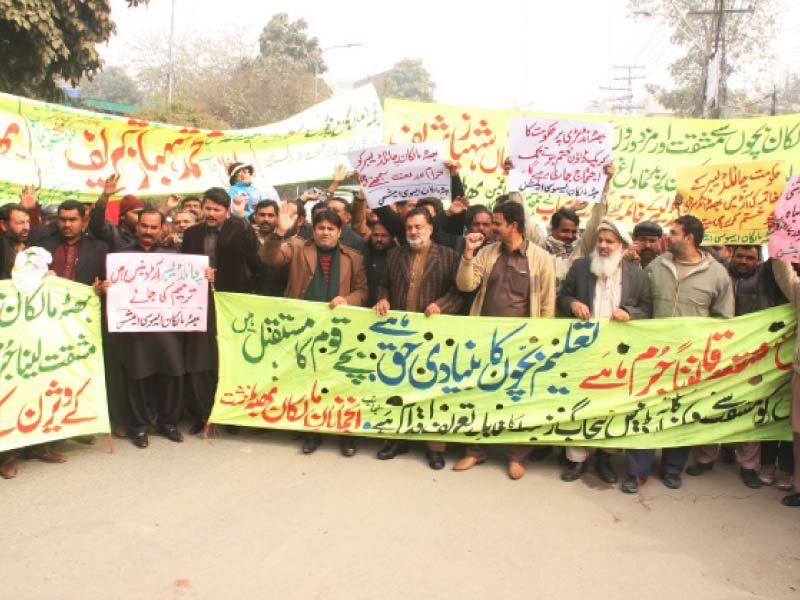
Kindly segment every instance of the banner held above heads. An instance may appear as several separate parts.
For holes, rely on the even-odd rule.
[[[218,292],[215,296],[220,363],[219,384],[210,421],[223,424],[392,438],[480,443],[522,443],[652,448],[748,440],[791,439],[788,422],[795,320],[793,308],[784,306],[728,320],[705,318],[671,319],[626,322],[439,316],[394,312],[383,318],[366,309],[341,307],[331,311],[326,304]]]
[[[0,452],[7,450],[73,437],[109,431],[101,331],[100,301],[91,287],[52,276],[45,278],[41,286],[32,294],[23,295],[8,281],[0,281],[0,354],[5,358],[0,364]]]
[[[793,176],[784,189],[778,201],[771,229],[768,248],[770,257],[795,262],[800,262],[800,173]]]
[[[106,271],[109,283],[107,294],[107,314],[109,332],[207,331],[208,283],[203,271],[210,265],[208,257],[204,256],[164,253],[130,253],[123,252],[106,255]]]
[[[705,232],[704,243],[712,245],[757,245],[767,241],[768,233],[767,221],[773,214],[785,185],[784,166],[783,161],[755,161],[731,164],[722,164],[678,169],[678,190],[683,199],[683,210],[703,221]]]
[[[492,204],[497,196],[508,191],[507,178],[503,174],[503,162],[508,154],[506,142],[509,132],[509,120],[514,116],[567,119],[596,122],[610,122],[614,125],[613,158],[617,171],[612,180],[609,195],[609,216],[631,227],[644,219],[666,225],[676,214],[672,208],[676,189],[677,168],[707,164],[767,160],[783,160],[787,165],[785,176],[800,172],[800,114],[742,119],[709,120],[654,117],[538,114],[507,110],[475,108],[393,99],[384,101],[384,140],[388,143],[443,141],[450,160],[458,161],[462,166],[460,174],[471,201]],[[572,199],[538,192],[525,195],[539,223],[547,222],[555,210]]]
[[[36,185],[41,203],[58,203],[71,197],[94,202],[102,189],[104,179],[113,173],[120,173],[120,184],[129,193],[139,196],[198,193],[215,186],[228,187],[227,164],[238,161],[254,165],[256,183],[275,185],[327,178],[337,165],[343,162],[349,152],[381,143],[383,111],[373,86],[366,86],[327,100],[281,122],[257,128],[237,131],[213,131],[147,122],[85,111],[0,93],[0,202],[14,201],[23,185]]]
[[[451,180],[450,175],[445,163],[443,146],[439,143],[415,143],[413,144],[396,144],[389,146],[378,146],[351,153],[348,157],[352,166],[358,175],[359,183],[364,191],[368,205],[373,209],[414,198],[433,197],[449,201]]]
[[[613,125],[608,123],[536,118],[512,117],[509,126],[510,158],[514,166],[509,173],[508,184],[509,190],[523,193],[527,191],[548,193],[572,197],[593,202],[599,202],[606,179],[603,166],[610,162],[613,133]]]

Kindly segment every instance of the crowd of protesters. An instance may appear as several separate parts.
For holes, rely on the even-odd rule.
[[[208,256],[210,266],[206,273],[215,290],[300,299],[328,304],[372,307],[379,316],[392,309],[422,313],[527,318],[559,318],[627,320],[695,316],[730,318],[790,302],[800,311],[800,281],[792,263],[763,259],[759,246],[705,247],[702,221],[686,213],[674,219],[666,230],[652,221],[638,222],[631,232],[607,216],[607,192],[615,167],[606,165],[607,186],[583,228],[578,213],[588,206],[578,201],[554,211],[547,230],[537,227],[518,193],[500,196],[491,207],[468,203],[455,163],[449,163],[452,196],[447,208],[439,198],[419,198],[370,210],[361,191],[338,191],[348,174],[338,167],[328,191],[309,190],[297,198],[279,199],[275,190],[255,187],[253,166],[237,162],[229,165],[230,188],[213,187],[200,196],[173,197],[155,207],[130,194],[121,197],[117,224],[106,220],[108,200],[121,192],[118,176],[110,176],[94,206],[69,199],[58,206],[39,206],[33,189],[24,188],[19,203],[0,207],[0,280],[9,278],[18,252],[37,245],[51,253],[53,274],[91,286],[102,296],[106,292],[105,256],[112,252],[168,252]],[[147,448],[152,432],[181,443],[180,420],[187,419],[191,435],[205,431],[214,399],[218,365],[213,298],[209,298],[208,331],[201,333],[103,333],[110,419],[116,435],[130,438],[138,448]],[[795,350],[791,423],[795,442],[748,442],[724,446],[663,448],[658,475],[666,488],[681,488],[683,474],[702,476],[719,460],[738,464],[741,481],[751,489],[771,484],[790,492],[782,503],[800,507],[800,350]],[[648,482],[656,450],[625,450],[625,471],[619,476],[611,462],[611,448],[566,447],[561,479],[569,483],[583,476],[591,460],[596,476],[630,494]],[[7,479],[17,475],[19,456],[63,463],[67,458],[46,444],[0,455],[0,474]],[[506,448],[509,478],[523,477],[527,461],[545,457],[553,448],[516,445]],[[453,470],[465,471],[487,460],[491,445],[465,445]],[[426,441],[426,460],[433,470],[445,467],[445,443]],[[376,456],[385,461],[410,450],[408,440],[386,440]],[[319,433],[302,434],[302,452],[313,453],[324,440]],[[342,455],[351,456],[356,453],[355,436],[339,436]]]

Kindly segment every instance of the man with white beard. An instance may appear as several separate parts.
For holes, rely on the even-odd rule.
[[[609,319],[622,322],[632,319],[651,318],[648,275],[633,263],[623,260],[623,255],[633,245],[627,230],[607,217],[600,220],[596,245],[590,256],[577,259],[570,267],[557,297],[557,307],[560,315],[584,320],[595,319]],[[586,469],[587,460],[592,448],[568,446],[566,452],[569,464],[561,476],[562,481],[576,481]],[[610,463],[608,452],[597,449],[595,455],[595,469],[600,478],[608,483],[616,483],[617,476]]]

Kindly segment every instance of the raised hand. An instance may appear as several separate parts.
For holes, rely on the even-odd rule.
[[[282,204],[279,209],[275,232],[279,235],[283,236],[295,226],[298,218],[298,214],[292,214],[291,209],[289,204]]]
[[[119,182],[120,176],[118,173],[114,173],[107,178],[104,182],[103,192],[102,195],[108,197],[112,196],[116,194],[125,189],[123,186],[119,186]]]
[[[24,186],[21,191],[19,197],[21,206],[27,210],[34,208],[36,206],[37,200],[35,189],[33,186]]]

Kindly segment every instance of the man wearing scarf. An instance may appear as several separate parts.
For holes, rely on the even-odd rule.
[[[625,229],[606,216],[599,221],[596,245],[590,256],[577,259],[569,269],[557,298],[557,307],[560,315],[583,320],[596,319],[606,319],[623,322],[633,319],[651,318],[648,275],[636,265],[623,259],[624,253],[632,247],[633,242]],[[590,448],[584,447],[568,446],[566,450],[568,466],[561,476],[562,481],[576,481],[586,469]],[[617,477],[610,463],[608,452],[597,448],[595,455],[595,470],[602,480],[608,483],[616,483]]]
[[[296,226],[297,213],[285,204],[280,209],[276,228],[259,250],[259,256],[266,265],[277,267],[288,266],[288,283],[284,297],[318,302],[327,302],[331,309],[341,305],[362,306],[367,299],[368,289],[362,254],[340,243],[343,222],[333,210],[326,208],[315,213],[313,219],[313,239],[307,241],[297,237],[284,241],[285,234]],[[312,454],[321,444],[321,435],[314,433],[303,433],[303,453]],[[349,457],[355,454],[354,437],[344,435],[341,439],[341,450],[343,455]]]

